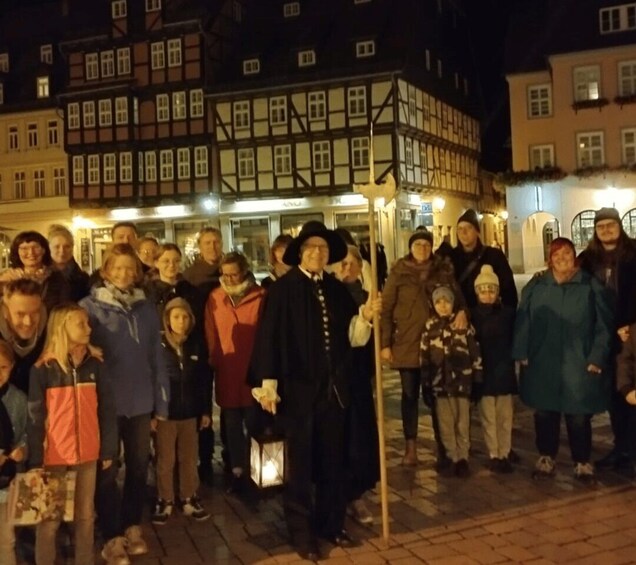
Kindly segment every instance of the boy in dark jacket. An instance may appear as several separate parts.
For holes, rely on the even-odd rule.
[[[169,419],[156,421],[157,445],[157,477],[158,499],[152,519],[153,523],[160,525],[165,524],[172,512],[174,505],[174,477],[175,455],[179,465],[179,491],[183,513],[198,521],[207,520],[210,516],[201,505],[196,495],[199,484],[197,469],[198,447],[197,422],[199,418],[201,427],[210,427],[211,401],[211,382],[206,353],[202,341],[191,334],[195,321],[193,313],[187,301],[180,297],[170,300],[165,306],[163,318],[163,344],[165,368],[170,380]]]
[[[471,326],[462,330],[452,328],[452,323],[455,317],[454,306],[455,297],[452,289],[447,286],[440,286],[432,292],[432,300],[436,315],[427,320],[421,341],[421,361],[424,385],[432,388],[435,398],[441,438],[449,458],[453,461],[455,475],[464,478],[469,475],[468,458],[470,443],[470,400],[473,384],[481,381],[481,358],[479,348],[475,338],[475,329]]]
[[[513,471],[510,458],[513,415],[513,396],[517,391],[517,386],[513,360],[511,354],[515,315],[515,308],[502,304],[499,294],[499,280],[490,265],[483,265],[474,283],[478,304],[471,309],[471,318],[480,347],[483,361],[483,383],[473,390],[473,399],[480,399],[480,413],[485,442],[489,452],[491,471],[496,472],[508,473]]]

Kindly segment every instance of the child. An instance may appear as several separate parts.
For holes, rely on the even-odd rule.
[[[629,443],[629,458],[628,471],[632,478],[636,478],[636,323],[629,326],[620,354],[617,356],[617,389],[624,397],[628,405],[627,411],[629,420],[627,435]]]
[[[201,419],[201,428],[210,426],[211,400],[211,381],[206,352],[201,336],[191,334],[196,320],[186,299],[177,297],[167,302],[163,315],[163,343],[165,364],[170,381],[171,394],[168,419],[157,422],[156,430],[157,450],[157,477],[158,499],[151,522],[160,525],[165,524],[173,510],[174,502],[174,476],[175,454],[179,465],[178,479],[179,483],[179,493],[184,514],[198,521],[207,520],[210,516],[201,505],[195,495],[199,484],[197,466],[198,441],[197,418]]]
[[[113,398],[110,389],[103,377],[101,351],[90,345],[91,330],[87,313],[78,305],[71,303],[58,306],[52,310],[47,327],[47,337],[42,355],[31,370],[28,406],[28,439],[30,467],[54,471],[76,470],[74,513],[75,563],[80,565],[93,564],[94,500],[97,460],[104,469],[110,466],[117,453],[117,432]],[[36,562],[40,565],[53,565],[56,557],[55,539],[61,521],[48,519],[36,525]]]
[[[432,292],[432,301],[436,313],[427,320],[421,341],[421,360],[424,385],[432,388],[435,399],[442,442],[453,465],[455,475],[462,478],[469,477],[468,457],[470,444],[469,410],[472,387],[475,382],[481,381],[481,358],[474,330],[470,325],[465,329],[453,329],[452,324],[455,319],[454,304],[455,298],[453,290],[447,286],[439,286]]]
[[[9,344],[0,340],[0,562],[4,565],[16,565],[14,528],[8,515],[8,509],[7,498],[9,485],[16,473],[16,465],[24,460],[26,448],[27,396],[8,381],[15,364],[15,358],[13,350]]]
[[[510,458],[513,415],[513,396],[517,391],[517,386],[512,353],[512,342],[514,331],[515,308],[503,305],[499,296],[499,281],[491,265],[484,264],[474,283],[478,305],[471,309],[471,318],[481,350],[483,361],[483,386],[478,386],[473,392],[473,400],[481,396],[480,405],[480,413],[485,442],[490,456],[490,468],[492,472],[509,473],[513,470]]]

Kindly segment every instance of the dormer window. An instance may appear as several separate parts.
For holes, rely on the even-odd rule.
[[[146,12],[150,12],[159,11],[161,10],[161,0],[146,0],[145,3]]]
[[[617,32],[636,29],[636,3],[632,3],[601,9],[599,11],[599,17],[600,33],[604,34]]]
[[[4,72],[7,73],[9,72],[9,54],[7,53],[0,53],[0,72]]]
[[[375,55],[375,41],[371,40],[366,41],[360,41],[356,43],[356,57],[359,58],[369,57]]]
[[[50,44],[40,46],[40,62],[47,64],[53,64],[53,53],[51,44]]]
[[[246,75],[258,74],[260,71],[260,61],[257,57],[252,59],[247,59],[243,61],[243,74]]]
[[[314,50],[305,50],[298,53],[298,66],[301,67],[313,66],[316,62],[316,55]]]
[[[37,77],[37,98],[45,98],[49,97],[49,77]]]
[[[113,19],[118,19],[126,17],[127,13],[127,4],[126,0],[113,0],[111,7],[111,13]]]
[[[288,2],[283,5],[283,14],[285,18],[297,17],[300,13],[300,6],[299,2]]]

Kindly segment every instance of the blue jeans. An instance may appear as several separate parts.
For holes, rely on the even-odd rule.
[[[590,462],[592,440],[591,419],[592,415],[588,414],[578,415],[564,414],[572,459],[576,463],[586,463]],[[555,458],[558,452],[559,446],[561,413],[550,411],[536,411],[534,415],[536,443],[537,448],[540,454]]]

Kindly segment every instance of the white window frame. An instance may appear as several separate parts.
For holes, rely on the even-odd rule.
[[[170,99],[168,94],[156,94],[156,116],[157,122],[162,123],[168,122],[170,119]]]
[[[312,143],[312,164],[314,172],[330,172],[332,167],[331,162],[331,144],[327,139],[322,141],[316,141]]]
[[[107,153],[103,155],[103,176],[105,185],[111,185],[116,183],[117,177],[117,170],[116,155],[113,153]]]
[[[27,148],[31,149],[33,148],[37,148],[39,144],[39,137],[38,124],[33,122],[27,124]]]
[[[599,29],[601,34],[607,34],[636,29],[636,3],[631,3],[599,9]],[[605,23],[604,16],[607,16]]]
[[[125,47],[116,49],[117,67],[117,76],[128,75],[131,73],[131,51],[129,47]]]
[[[83,185],[85,181],[84,164],[84,157],[81,155],[77,155],[72,157],[72,171],[73,185]]]
[[[20,151],[20,141],[19,130],[17,125],[10,125],[8,128],[8,133],[7,137],[8,141],[7,146],[9,151]]]
[[[636,60],[619,62],[618,67],[619,95],[622,96],[636,95]]]
[[[123,18],[127,16],[127,5],[126,0],[113,0],[111,6],[111,13],[112,19],[116,19]]]
[[[10,68],[9,55],[7,52],[3,52],[5,53],[0,53],[0,72],[3,72],[8,73]]]
[[[84,101],[82,104],[83,122],[84,128],[92,128],[96,126],[95,111],[95,105],[94,101]]]
[[[151,53],[151,69],[155,70],[165,68],[165,47],[164,42],[155,42],[150,45]]]
[[[308,92],[308,117],[309,121],[321,121],[326,119],[326,95],[325,91]]]
[[[243,75],[249,75],[258,74],[260,71],[260,61],[257,57],[243,60]]]
[[[375,40],[356,41],[355,50],[356,58],[362,58],[371,57],[375,55],[376,51],[375,44]]]
[[[529,170],[533,171],[538,168],[539,169],[551,168],[555,166],[555,148],[554,144],[538,144],[529,146]]]
[[[124,96],[125,97],[115,97],[115,121],[116,125],[124,125],[128,124],[128,98]]]
[[[410,120],[414,122],[417,117],[417,105],[416,90],[414,86],[408,85],[408,115]]]
[[[97,53],[86,53],[84,57],[85,61],[85,80],[95,80],[99,78],[99,59]]]
[[[367,111],[366,86],[355,86],[347,89],[347,106],[349,117],[361,117],[366,116]]]
[[[53,63],[53,51],[52,44],[46,44],[40,46],[40,62],[45,64],[49,64],[49,65]]]
[[[195,173],[195,178],[203,178],[208,177],[208,156],[209,154],[207,146],[195,146],[194,149]]]
[[[160,181],[170,181],[174,179],[174,155],[172,149],[166,150],[159,150],[160,172]]]
[[[175,38],[167,40],[167,67],[177,67],[182,65],[182,42],[180,38]]]
[[[146,0],[145,3],[145,11],[148,12],[160,11],[161,9],[161,0]]]
[[[100,159],[98,154],[89,154],[87,157],[88,184],[89,185],[98,185],[100,182]]]
[[[69,103],[67,107],[67,124],[69,130],[75,130],[80,128],[80,107],[79,103]]]
[[[578,168],[583,168],[593,166],[601,166],[605,164],[604,143],[604,132],[600,131],[593,131],[589,132],[581,132],[576,135],[577,159]]]
[[[37,98],[48,98],[50,94],[50,80],[48,76],[41,76],[36,78],[36,82]]]
[[[59,122],[56,120],[47,120],[47,136],[48,146],[55,147],[59,146]]]
[[[601,91],[601,69],[599,65],[591,65],[587,66],[573,67],[573,81],[574,97],[575,101],[581,101],[594,100],[598,99],[602,96]]]
[[[316,63],[316,54],[315,50],[311,49],[312,50],[303,50],[298,53],[298,66],[302,68],[303,67],[314,66]]]
[[[146,182],[156,182],[157,178],[157,159],[155,151],[148,151],[144,153],[145,161],[145,176]]]
[[[17,200],[26,199],[26,173],[23,171],[15,171],[14,174],[14,198]]]
[[[232,103],[233,125],[235,130],[249,129],[251,124],[250,107],[250,101],[237,101]]]
[[[621,130],[621,138],[622,160],[623,165],[632,166],[636,164],[636,127],[634,128],[626,128]]]
[[[42,169],[37,169],[33,171],[33,178],[34,198],[42,198],[46,197],[46,184],[45,171]]]
[[[119,179],[121,183],[128,182],[132,182],[132,152],[123,152],[119,154]]]
[[[299,2],[286,2],[283,6],[283,18],[289,18],[296,17],[300,15],[300,6]]]
[[[367,169],[369,165],[369,139],[366,135],[365,137],[356,137],[351,139],[351,160],[352,168],[357,169],[363,168]]]
[[[181,120],[185,120],[187,117],[187,106],[186,91],[178,91],[172,93],[172,118],[174,121]]]
[[[413,156],[413,143],[411,138],[405,138],[405,163],[406,167],[412,168],[414,163]]]
[[[197,118],[204,117],[204,98],[202,89],[195,89],[190,91],[189,95],[190,113],[190,118]]]
[[[115,77],[115,54],[113,50],[107,50],[100,52],[100,64],[101,74],[102,78]]]
[[[54,167],[53,170],[54,196],[66,196],[66,178],[65,171],[64,167]]]
[[[100,99],[98,102],[98,121],[100,127],[107,127],[112,125],[112,101],[109,99]]]
[[[552,88],[550,83],[543,84],[531,85],[527,87],[527,114],[528,118],[544,118],[552,115]]]
[[[269,98],[269,111],[270,125],[275,126],[283,125],[287,124],[287,98],[284,96],[278,96]]]
[[[177,178],[180,180],[189,179],[191,175],[190,158],[190,148],[186,147],[184,148],[177,148]]]
[[[254,148],[242,148],[237,150],[237,162],[238,178],[242,179],[255,178],[255,163]]]
[[[290,175],[292,172],[292,152],[291,145],[279,145],[274,147],[274,173],[279,176],[286,175]]]

